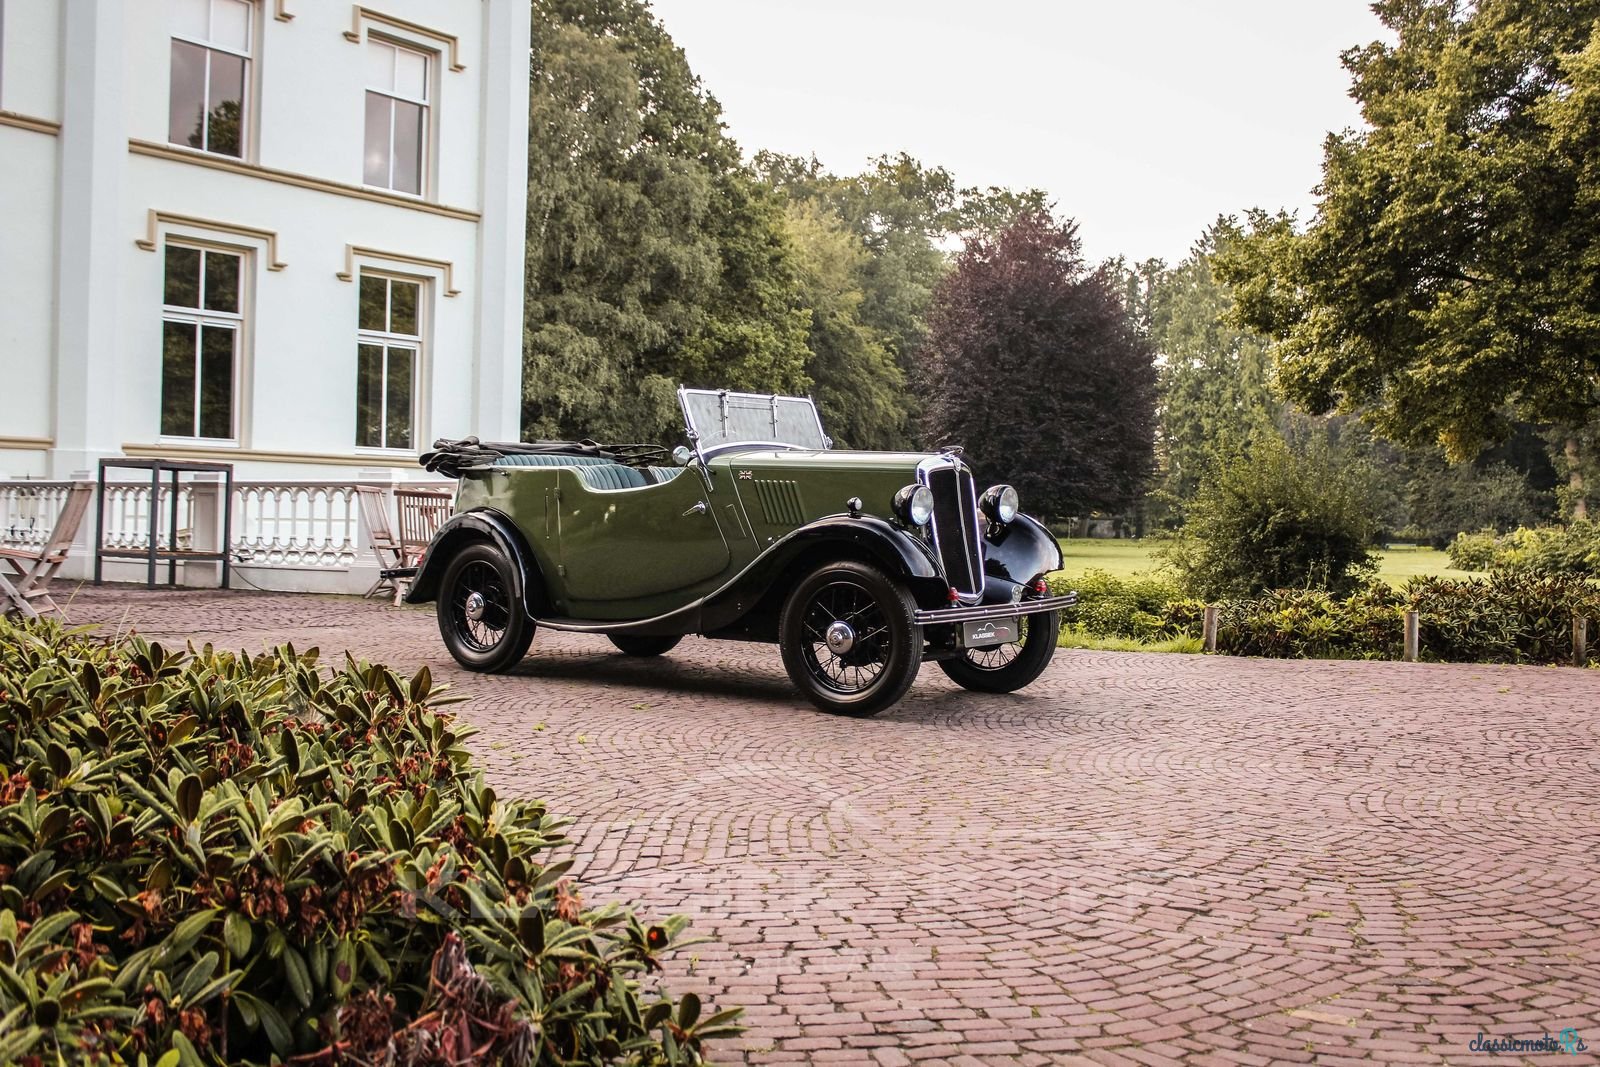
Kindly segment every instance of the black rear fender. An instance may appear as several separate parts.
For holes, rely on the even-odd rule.
[[[544,599],[543,583],[536,560],[521,533],[507,515],[492,509],[478,509],[453,516],[439,530],[429,545],[417,574],[405,599],[407,603],[427,603],[435,600],[446,569],[456,553],[467,545],[486,541],[496,545],[512,562],[513,597],[530,617],[535,617]]]

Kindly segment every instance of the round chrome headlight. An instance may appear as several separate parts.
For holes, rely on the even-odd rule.
[[[1005,524],[1014,520],[1019,511],[1019,501],[1017,491],[1009,485],[997,485],[985,490],[980,499],[980,507],[984,514],[994,522]]]
[[[934,505],[933,494],[927,486],[919,484],[912,484],[904,487],[895,494],[893,501],[893,512],[903,521],[915,526],[925,526],[931,519]]]

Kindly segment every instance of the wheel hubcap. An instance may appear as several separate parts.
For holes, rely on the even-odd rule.
[[[837,619],[827,627],[825,634],[825,642],[830,651],[835,655],[842,656],[850,651],[854,647],[856,638],[855,632],[849,623]]]
[[[486,607],[486,601],[482,594],[477,592],[473,592],[468,595],[464,607],[464,612],[468,620],[475,622],[482,620]]]

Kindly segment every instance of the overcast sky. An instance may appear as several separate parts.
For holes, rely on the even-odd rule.
[[[857,173],[873,155],[906,150],[925,163],[948,166],[962,185],[1040,186],[1051,194],[1061,212],[1078,220],[1087,256],[1180,259],[1211,219],[1252,206],[1309,210],[1325,133],[1357,124],[1359,115],[1338,57],[1343,48],[1377,39],[1383,29],[1363,0],[652,0],[654,9],[725,112],[726,123],[748,155],[761,147],[818,157],[836,173]]]

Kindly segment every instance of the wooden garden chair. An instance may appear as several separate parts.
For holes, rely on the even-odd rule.
[[[402,566],[401,544],[393,533],[387,491],[380,487],[371,485],[357,485],[356,490],[361,513],[368,532],[370,546],[378,562],[380,576],[363,596],[370,598],[382,593],[396,593],[398,589],[395,580],[381,573]]]
[[[0,548],[0,595],[0,607],[7,613],[15,612],[26,618],[34,618],[51,611],[64,613],[48,592],[49,583],[67,559],[94,488],[90,482],[77,482],[72,485],[52,530],[45,542],[37,548]]]
[[[424,489],[396,489],[394,493],[399,517],[399,549],[402,567],[416,566],[436,533],[450,515],[453,505],[453,494],[447,490]],[[406,578],[395,581],[395,603],[399,605],[410,582]]]

